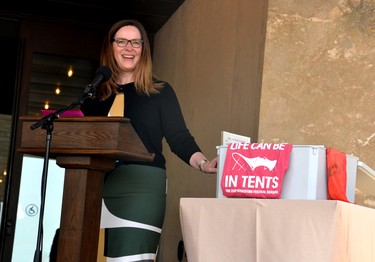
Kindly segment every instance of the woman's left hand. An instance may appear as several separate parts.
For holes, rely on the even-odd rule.
[[[213,174],[217,173],[217,157],[216,157],[211,160],[207,162],[202,165],[202,171],[205,173],[209,174]]]

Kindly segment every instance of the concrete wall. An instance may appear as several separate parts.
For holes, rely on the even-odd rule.
[[[288,142],[294,144],[317,144],[335,148],[343,152],[357,157],[371,167],[375,169],[375,76],[374,72],[375,42],[374,24],[375,20],[375,2],[370,0],[355,1],[351,0],[312,0],[294,1],[269,0],[266,46],[265,51],[259,130],[259,141],[274,142]],[[368,177],[358,170],[357,179],[357,190],[356,203],[375,208],[375,181],[370,179],[362,180]],[[365,189],[371,182],[371,189]]]
[[[256,140],[258,135],[258,129],[260,101],[267,9],[267,1],[261,0],[254,1],[242,0],[235,1],[231,0],[203,1],[199,0],[187,0],[179,9],[156,36],[154,50],[154,64],[159,78],[166,80],[174,87],[180,102],[188,127],[207,156],[211,159],[217,155],[216,146],[220,145],[220,132],[223,130],[248,136]],[[165,225],[163,232],[160,254],[160,261],[177,261],[177,243],[182,239],[179,220],[179,201],[181,197],[214,197],[216,192],[216,176],[208,176],[194,170],[170,153],[168,145],[164,144],[167,159],[168,189],[167,209]]]
[[[170,81],[177,92],[188,126],[209,158],[216,156],[216,146],[220,144],[220,130],[251,136],[253,142],[286,142],[294,144],[317,144],[335,148],[358,157],[371,167],[375,167],[375,76],[374,72],[375,42],[374,24],[375,20],[375,3],[370,0],[293,0],[289,1],[275,0],[264,1],[232,0],[202,1],[198,0],[187,0],[156,36],[154,62],[160,78]],[[216,178],[212,176],[205,176],[191,169],[170,153],[166,144],[166,150],[169,186],[166,220],[160,254],[161,261],[176,261],[178,243],[182,238],[180,229],[178,207],[180,197],[214,197]],[[356,199],[357,204],[374,207],[374,196],[357,191]]]

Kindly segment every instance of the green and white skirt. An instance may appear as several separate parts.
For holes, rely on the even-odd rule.
[[[139,165],[120,165],[109,174],[107,176],[104,183],[101,228],[105,228],[104,256],[108,262],[154,261],[157,253],[165,214],[166,198],[166,173],[164,169],[149,166]]]

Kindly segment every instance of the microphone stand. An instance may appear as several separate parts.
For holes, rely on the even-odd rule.
[[[39,120],[30,127],[33,131],[39,127],[46,130],[46,142],[44,160],[42,175],[41,186],[41,196],[40,213],[39,220],[37,241],[36,248],[34,255],[34,262],[42,262],[43,236],[43,225],[44,211],[45,201],[47,182],[48,166],[50,155],[50,150],[52,138],[52,134],[54,127],[54,121],[59,118],[62,113],[77,106],[82,104],[87,98],[93,97],[95,90],[90,84],[86,89],[82,97],[76,101],[59,110],[56,111],[45,116]]]

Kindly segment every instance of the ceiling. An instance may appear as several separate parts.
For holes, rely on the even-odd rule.
[[[12,0],[0,2],[0,17],[12,17],[16,19],[36,20],[77,24],[82,24],[102,28],[108,28],[114,23],[122,19],[133,18],[138,20],[143,23],[149,35],[155,35],[185,0],[105,0],[101,1],[95,0]],[[61,108],[70,103],[82,94],[82,88],[91,80],[96,68],[96,64],[90,64],[90,61],[75,59],[71,57],[60,57],[55,55],[51,55],[46,57],[40,54],[34,54],[32,61],[32,73],[30,85],[28,107],[28,113],[33,114],[38,114],[47,101],[51,109]],[[73,65],[80,70],[71,78],[66,77],[66,73],[67,65]],[[55,93],[56,86],[61,88],[61,94],[57,95]],[[3,25],[0,30],[6,30]]]
[[[143,23],[149,33],[154,34],[160,29],[185,0],[105,0],[103,1],[93,0],[13,0],[11,1],[3,1],[0,5],[0,9],[2,13],[13,14],[18,16],[27,17],[31,16],[35,19],[46,19],[88,24],[107,27],[120,20],[128,18],[133,18],[137,19]]]

